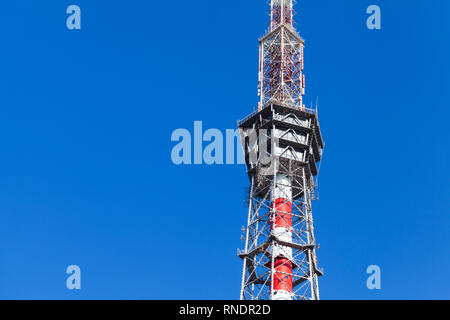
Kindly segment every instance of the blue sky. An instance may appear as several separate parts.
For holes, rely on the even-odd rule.
[[[266,1],[139,1],[32,0],[3,2],[0,19],[2,49],[0,53],[0,136],[0,299],[238,299],[242,264],[236,254],[247,213],[243,205],[244,190],[249,183],[243,166],[175,166],[171,160],[171,133],[178,128],[193,129],[194,120],[203,121],[203,128],[234,129],[238,120],[253,110],[257,100],[258,39],[267,28]],[[449,23],[450,2],[444,0],[302,1],[296,6],[299,31],[305,39],[306,104],[319,97],[321,126],[327,146],[320,177],[320,201],[314,204],[316,236],[320,243],[319,262],[326,272],[320,283],[322,299],[450,299],[450,270],[449,132]],[[82,7],[82,31],[69,31],[66,27],[66,7],[72,3]],[[366,8],[373,3],[382,7],[382,30],[372,32],[366,28]],[[65,269],[74,263],[82,269],[82,291],[67,291]],[[366,267],[375,264],[382,268],[382,291],[371,291],[366,288]]]

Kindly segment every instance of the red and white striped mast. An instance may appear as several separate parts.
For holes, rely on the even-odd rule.
[[[273,210],[271,217],[271,234],[286,242],[292,242],[292,185],[289,176],[284,174],[275,174],[275,181],[272,194]],[[293,291],[291,274],[293,268],[292,249],[285,246],[275,245],[272,249],[273,262],[272,271],[272,300],[291,300]],[[278,52],[273,53],[271,68],[273,68],[272,79],[274,88],[280,92],[284,89],[286,81],[292,81],[287,73],[283,72],[283,68],[289,67],[292,63],[286,55],[284,41],[285,37],[284,30],[280,30],[280,34],[281,40]],[[272,32],[278,28],[293,28],[293,5],[292,0],[271,0],[271,16],[270,29]],[[281,100],[286,96],[279,94]],[[263,96],[260,101],[263,103]],[[278,77],[273,75],[278,73]]]

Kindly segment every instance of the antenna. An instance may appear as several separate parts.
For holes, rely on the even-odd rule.
[[[258,77],[260,102],[257,110],[238,122],[239,130],[245,138],[243,144],[250,186],[248,194],[248,211],[247,226],[245,230],[245,249],[237,253],[243,261],[240,300],[316,300],[320,299],[318,278],[324,274],[318,265],[311,203],[316,185],[314,179],[318,176],[324,144],[317,119],[318,97],[316,101],[316,110],[313,110],[312,99],[310,110],[303,103],[303,96],[305,92],[305,80],[303,72],[304,42],[293,26],[293,0],[270,0],[270,27],[268,32],[260,41],[259,53],[260,59]],[[267,134],[267,128],[271,128],[271,132]],[[257,157],[262,154],[268,156]]]

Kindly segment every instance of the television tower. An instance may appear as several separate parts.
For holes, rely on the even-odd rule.
[[[240,296],[241,300],[258,300],[262,299],[279,300],[319,300],[318,277],[324,274],[318,266],[316,253],[317,245],[314,232],[311,202],[317,199],[317,177],[319,172],[318,165],[322,157],[324,145],[318,119],[317,109],[307,109],[303,103],[305,87],[303,52],[304,41],[296,31],[293,22],[294,12],[293,8],[294,0],[270,0],[270,27],[266,35],[260,39],[259,86],[260,99],[257,110],[237,123],[241,133],[250,185],[248,197],[249,210],[247,227],[245,231],[245,249],[237,253],[243,261],[242,285]]]

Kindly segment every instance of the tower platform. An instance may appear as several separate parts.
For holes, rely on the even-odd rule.
[[[294,199],[302,196],[304,191],[302,171],[305,167],[306,182],[315,190],[314,177],[318,175],[318,164],[322,158],[324,143],[316,110],[286,106],[281,103],[269,103],[262,109],[237,122],[242,135],[242,140],[248,175],[251,180],[254,176],[255,195],[271,187],[274,175],[279,174],[289,174],[293,180],[293,189]],[[277,169],[272,171],[275,162]]]

